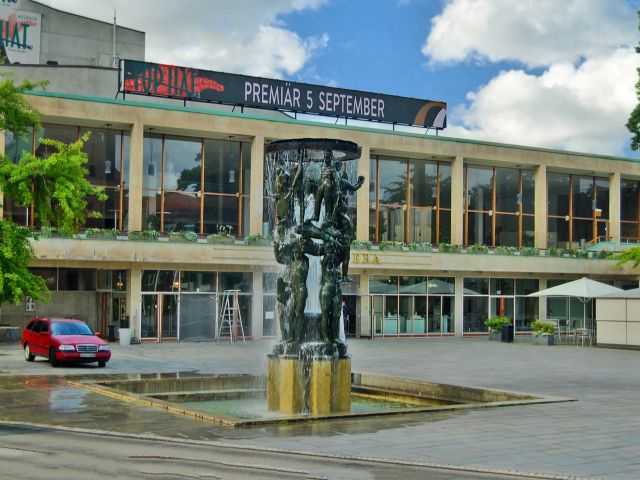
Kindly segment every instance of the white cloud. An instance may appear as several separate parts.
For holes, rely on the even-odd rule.
[[[471,59],[494,62],[509,60],[519,61],[529,67],[539,67],[565,61],[575,62],[581,58],[602,54],[621,46],[628,46],[634,42],[637,25],[637,17],[625,0],[448,0],[442,13],[432,19],[432,27],[422,51],[433,63],[455,63]]]
[[[621,48],[609,54],[591,58],[577,67],[569,63],[556,63],[539,76],[520,70],[504,71],[476,91],[468,94],[469,105],[455,107],[450,117],[450,126],[447,130],[447,135],[502,142],[607,154],[621,154],[630,134],[623,128],[636,102],[634,85],[637,77],[638,57],[633,48]]]
[[[286,27],[281,18],[285,14],[308,9],[318,9],[329,0],[271,0],[267,2],[259,0],[191,0],[187,3],[168,0],[83,0],[41,0],[52,7],[109,22],[113,20],[113,10],[117,9],[118,24],[146,32],[147,60],[160,63],[168,63],[222,71],[272,77],[279,77],[299,72],[318,49],[325,48],[329,40],[328,35],[303,38]]]

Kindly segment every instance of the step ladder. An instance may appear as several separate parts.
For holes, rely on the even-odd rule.
[[[228,333],[231,345],[238,338],[238,329],[242,336],[243,343],[246,343],[239,304],[238,294],[240,293],[240,290],[225,290],[223,294],[222,305],[219,323],[219,327],[217,339],[219,340],[223,333]]]

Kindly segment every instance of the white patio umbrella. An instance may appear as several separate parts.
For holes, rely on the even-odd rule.
[[[586,328],[586,303],[594,298],[603,297],[622,291],[623,290],[604,283],[592,280],[586,277],[582,278],[553,287],[536,292],[528,295],[528,297],[574,297],[579,299],[583,304],[584,309],[583,320],[583,328]]]

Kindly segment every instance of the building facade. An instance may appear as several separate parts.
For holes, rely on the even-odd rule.
[[[80,317],[103,333],[126,317],[136,336],[144,341],[211,340],[217,336],[221,296],[227,290],[238,289],[245,336],[253,338],[276,336],[275,281],[277,267],[271,247],[243,243],[242,240],[270,233],[274,219],[272,201],[264,185],[272,171],[265,157],[265,145],[272,140],[319,137],[353,141],[362,147],[362,156],[349,167],[350,175],[365,175],[365,184],[351,199],[357,241],[351,251],[350,272],[355,281],[343,288],[350,312],[348,334],[371,337],[485,335],[484,319],[497,313],[511,317],[517,332],[529,332],[529,324],[536,319],[583,316],[582,303],[564,299],[529,298],[525,295],[584,275],[627,288],[638,286],[638,274],[600,257],[600,249],[637,241],[640,234],[640,163],[629,159],[457,139],[374,128],[330,124],[268,115],[143,102],[129,95],[126,100],[51,92],[32,92],[27,99],[42,113],[43,129],[17,139],[9,131],[3,139],[5,153],[16,161],[24,150],[47,156],[38,141],[43,137],[72,141],[90,130],[88,179],[105,188],[109,200],[92,205],[103,217],[86,221],[85,229],[116,229],[116,239],[95,239],[83,232],[76,238],[41,238],[33,243],[37,257],[32,269],[43,276],[54,296],[47,306],[26,298],[24,305],[2,307],[2,322],[20,326],[36,314]],[[23,224],[38,226],[29,207],[15,205],[5,197],[3,215]],[[234,244],[209,243],[206,238],[228,228],[237,240]],[[195,231],[198,242],[174,242],[170,232]],[[139,241],[128,238],[145,229],[159,232],[159,240]]]

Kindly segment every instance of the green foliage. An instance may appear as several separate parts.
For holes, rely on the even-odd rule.
[[[520,250],[522,256],[535,256],[539,254],[539,250],[537,248],[528,246],[523,246]]]
[[[532,331],[534,335],[554,335],[556,331],[556,325],[550,322],[537,320],[531,323]]]
[[[627,262],[633,262],[633,268],[636,268],[640,263],[640,247],[633,247],[621,252],[617,253],[610,256],[611,259],[617,260],[617,265],[620,266]]]
[[[628,121],[626,125],[627,128],[633,135],[631,139],[631,149],[635,151],[640,148],[640,103],[638,103],[632,112]],[[635,84],[636,95],[640,102],[640,80]],[[636,47],[636,53],[640,53],[640,47]],[[638,68],[637,71],[640,76],[640,68]],[[638,11],[638,15],[640,16],[640,11]]]
[[[566,253],[564,249],[562,248],[550,248],[549,251],[549,255],[552,256],[563,257],[565,254]]]
[[[351,244],[351,248],[357,250],[371,250],[372,246],[372,242],[368,241],[358,240],[354,240]]]
[[[116,239],[117,233],[115,229],[90,228],[89,228],[84,231],[87,238],[105,238]]]
[[[468,247],[467,248],[467,253],[476,254],[487,254],[489,250],[487,246],[482,244],[475,244]]]
[[[510,318],[506,316],[494,316],[485,320],[484,324],[488,327],[489,331],[500,331],[503,326],[513,324]]]
[[[516,247],[510,246],[497,246],[494,251],[496,255],[514,255],[518,250]]]
[[[40,126],[39,113],[28,102],[23,95],[24,91],[36,89],[37,87],[43,88],[47,85],[48,81],[33,82],[26,80],[17,85],[9,78],[2,74],[0,77],[4,77],[0,82],[0,130],[5,131],[12,131],[19,136],[28,132],[28,128],[33,127],[37,128]]]
[[[67,145],[59,141],[42,138],[41,143],[56,150],[46,160],[32,154],[24,154],[17,166],[4,157],[0,159],[0,186],[13,200],[18,205],[26,205],[34,204],[34,213],[43,226],[53,225],[69,235],[77,231],[85,221],[86,215],[94,218],[99,217],[101,213],[87,210],[87,197],[94,196],[101,200],[108,199],[102,188],[93,186],[85,179],[88,172],[85,166],[87,162],[87,154],[81,150],[89,137],[89,132],[77,141]]]
[[[382,250],[400,250],[403,248],[404,244],[403,242],[395,241],[381,241],[379,244],[379,249]]]
[[[6,302],[21,303],[26,295],[40,301],[49,301],[50,294],[42,277],[32,274],[28,268],[29,263],[35,256],[29,238],[32,232],[28,229],[0,219],[0,304]]]
[[[439,250],[440,252],[449,253],[461,253],[462,251],[462,247],[461,245],[457,245],[444,242],[439,243]]]
[[[427,242],[417,243],[413,242],[408,245],[410,251],[419,252],[431,252],[432,250],[432,246],[431,242]]]
[[[154,241],[159,238],[159,232],[152,230],[146,230],[142,231],[128,231],[128,238],[131,240],[141,240]]]

